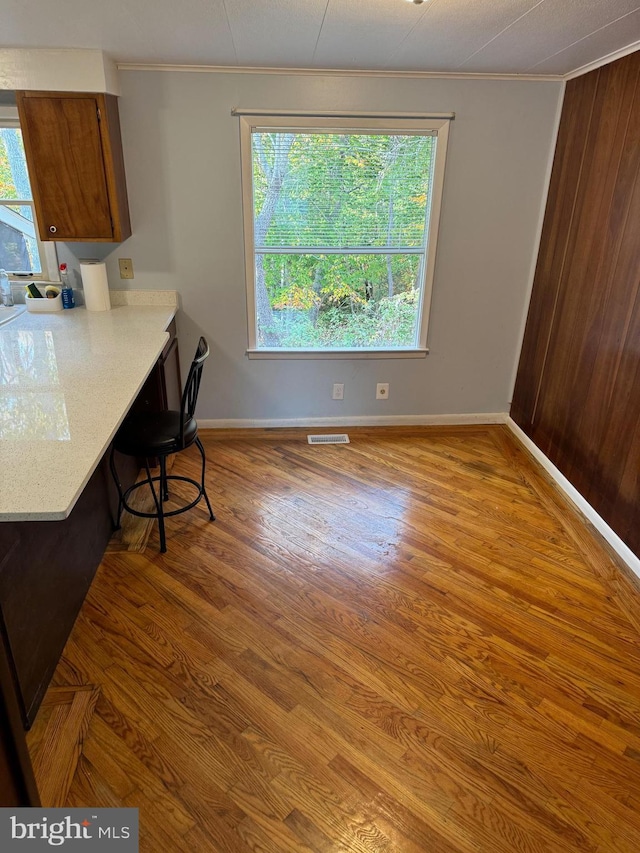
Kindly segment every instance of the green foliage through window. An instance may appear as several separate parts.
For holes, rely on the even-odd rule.
[[[31,273],[41,273],[42,267],[37,242],[31,192],[27,170],[21,131],[15,127],[0,127],[0,267],[10,272]],[[26,202],[22,204],[10,204],[14,199]]]
[[[416,133],[309,131],[255,129],[251,134],[251,173],[253,188],[253,222],[257,347],[315,349],[377,349],[416,348],[419,337],[437,137],[430,132]]]

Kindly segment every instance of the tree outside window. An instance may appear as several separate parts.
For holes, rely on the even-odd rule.
[[[11,272],[41,274],[42,268],[37,241],[32,199],[21,133],[18,127],[0,126],[0,268]]]
[[[243,117],[243,178],[245,182],[245,233],[248,272],[250,350],[293,352],[426,350],[426,335],[448,122],[394,121],[392,128],[379,122],[318,119],[305,119],[302,127],[282,127],[282,118],[261,119],[258,127]]]

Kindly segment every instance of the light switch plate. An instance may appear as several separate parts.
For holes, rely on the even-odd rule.
[[[134,277],[133,267],[132,263],[132,259],[124,258],[120,258],[119,261],[120,279],[133,279]]]

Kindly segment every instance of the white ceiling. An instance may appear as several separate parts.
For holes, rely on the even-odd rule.
[[[120,63],[175,64],[414,71],[550,74],[567,74],[640,40],[640,0],[427,0],[419,6],[402,0],[54,0],[0,0],[1,48],[100,48]]]

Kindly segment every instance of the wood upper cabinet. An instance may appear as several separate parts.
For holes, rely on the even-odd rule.
[[[106,94],[17,91],[17,102],[28,168],[41,240],[119,242],[131,235],[117,101],[115,96]]]

